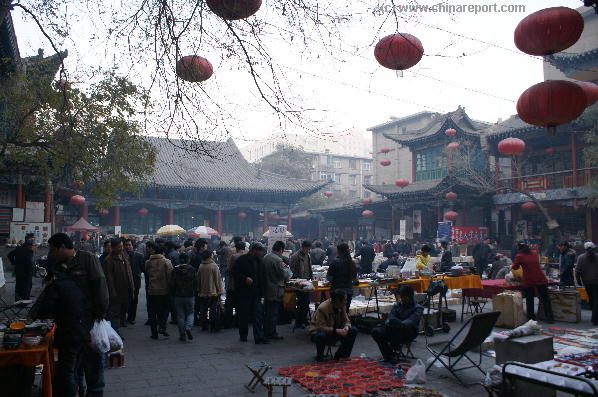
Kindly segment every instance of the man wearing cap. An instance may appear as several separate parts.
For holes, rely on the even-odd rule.
[[[589,298],[589,302],[592,313],[591,321],[593,325],[598,325],[598,257],[595,252],[595,244],[592,242],[586,242],[584,245],[585,252],[578,257],[575,269],[575,275],[577,279],[585,288]]]
[[[380,264],[377,269],[378,272],[386,272],[389,266],[396,266],[401,267],[401,265],[398,261],[399,255],[397,252],[391,253],[391,257]]]
[[[263,302],[265,294],[265,285],[266,279],[265,270],[262,258],[265,252],[264,246],[260,242],[255,242],[250,245],[249,252],[237,258],[232,269],[232,275],[234,279],[234,286],[237,299],[237,305],[239,320],[239,329],[240,341],[247,342],[248,328],[249,320],[253,312],[253,335],[255,344],[267,344],[269,343],[265,337],[264,330],[264,311]]]

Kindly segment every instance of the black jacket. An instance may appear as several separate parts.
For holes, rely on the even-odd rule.
[[[317,248],[313,248],[310,252],[310,254],[312,265],[313,266],[322,266],[323,263],[326,257],[326,253],[322,248],[316,247]]]
[[[452,255],[451,250],[447,249],[443,252],[441,259],[440,266],[440,271],[443,272],[450,272],[452,267],[454,266],[454,264],[452,259]]]
[[[266,277],[264,265],[261,257],[256,257],[248,253],[237,258],[232,269],[232,275],[234,279],[234,286],[236,293],[244,297],[257,298],[264,296],[265,284]],[[247,285],[246,280],[247,276],[253,280],[252,285]]]
[[[476,264],[488,264],[488,259],[490,252],[490,247],[486,244],[483,242],[478,242],[478,243],[474,245],[472,251],[472,255]]]
[[[561,285],[566,286],[570,286],[574,285],[574,278],[573,274],[576,261],[576,252],[570,248],[560,254],[559,259],[559,265],[560,281]]]
[[[8,254],[8,258],[11,263],[15,267],[15,271],[17,275],[23,275],[25,276],[33,274],[34,264],[34,253],[31,247],[22,245],[13,250]]]
[[[36,304],[37,307],[35,317],[41,319],[50,318],[54,318],[57,326],[54,343],[57,347],[68,346],[79,343],[86,343],[89,339],[90,324],[85,321],[86,299],[82,291],[70,275],[63,273],[55,273],[55,279],[50,282],[43,291]]]
[[[407,327],[412,327],[416,329],[419,329],[420,320],[423,313],[423,307],[417,304],[413,303],[409,305],[398,303],[393,306],[387,320],[388,325],[393,326],[401,324]]]
[[[397,266],[400,268],[402,265],[397,261],[392,258],[390,258],[385,261],[381,263],[378,267],[378,272],[386,272],[389,266]]]
[[[390,243],[386,243],[383,247],[383,255],[384,257],[389,259],[393,257],[392,256],[394,252],[394,246]]]
[[[376,254],[375,253],[374,249],[369,245],[363,245],[361,249],[355,254],[356,257],[359,256],[361,257],[360,265],[362,269],[367,268],[371,268],[371,266],[374,260]]]
[[[336,258],[337,254],[337,249],[335,245],[334,244],[330,244],[326,249],[326,255],[328,259],[328,262],[330,262],[334,260]]]
[[[166,256],[165,254],[166,259],[170,260],[173,267],[179,265],[179,253],[177,250],[173,249],[171,249],[167,254]]]
[[[144,271],[145,265],[145,259],[144,255],[135,251],[131,251],[133,252],[128,252],[129,265],[130,265],[133,277],[135,289],[139,289],[141,281],[141,275]]]
[[[197,295],[197,281],[195,268],[187,264],[183,264],[173,268],[169,282],[170,295],[178,297],[191,297]]]
[[[355,272],[352,272],[347,263],[340,258],[336,257],[330,264],[327,273],[327,279],[331,284],[331,289],[333,290],[341,288],[352,288],[355,280],[356,276]]]

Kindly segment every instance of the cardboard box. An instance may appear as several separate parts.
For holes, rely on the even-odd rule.
[[[559,290],[557,291],[549,291],[549,295],[552,307],[553,315],[555,320],[558,321],[573,323],[577,323],[581,321],[581,298],[579,292],[575,290]],[[541,321],[545,319],[544,311],[541,304],[538,309],[538,317]]]
[[[539,335],[529,335],[527,336],[495,342],[496,364],[503,364],[508,361],[515,361],[523,363],[533,364],[553,359],[553,338],[549,336]]]
[[[510,328],[515,328],[525,322],[523,310],[523,300],[520,292],[507,291],[497,295],[493,298],[493,311],[500,311],[501,313],[496,324],[497,327]]]

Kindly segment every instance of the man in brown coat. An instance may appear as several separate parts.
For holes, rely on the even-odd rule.
[[[111,253],[106,257],[102,266],[105,275],[109,293],[109,301],[108,318],[111,323],[112,327],[116,330],[121,327],[126,327],[126,316],[130,303],[133,298],[135,287],[132,272],[126,256],[123,251],[123,241],[114,238],[111,242]]]
[[[223,281],[218,266],[213,259],[213,252],[209,250],[202,251],[203,260],[197,272],[197,278],[198,294],[200,302],[200,322],[203,331],[208,330],[208,310],[209,312],[209,324],[210,332],[216,332],[218,329],[218,317],[217,310],[220,303],[220,297],[225,294]]]

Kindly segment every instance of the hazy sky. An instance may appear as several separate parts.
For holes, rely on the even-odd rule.
[[[495,0],[498,6],[524,4],[526,13],[434,13],[404,14],[398,31],[413,34],[421,40],[426,54],[420,63],[399,77],[395,72],[379,66],[373,56],[374,45],[379,38],[397,31],[392,18],[384,24],[385,16],[371,13],[377,5],[388,6],[390,1],[351,0],[341,5],[354,15],[351,21],[342,25],[343,42],[334,42],[327,48],[336,54],[332,58],[314,42],[314,51],[307,56],[288,43],[288,38],[265,37],[265,41],[290,82],[292,95],[307,108],[314,109],[314,117],[324,121],[322,127],[326,131],[339,132],[348,129],[364,129],[387,121],[390,115],[401,117],[424,110],[447,112],[463,106],[472,118],[490,122],[516,114],[515,103],[520,94],[531,85],[543,80],[542,59],[521,54],[513,44],[513,31],[520,20],[539,9],[555,6],[581,7],[581,0]],[[235,116],[231,135],[240,145],[266,136],[278,130],[276,118],[256,100],[256,91],[247,72],[226,64],[215,50],[206,50],[205,56],[213,61],[215,72],[213,78],[203,84],[230,107]],[[72,21],[71,37],[63,45],[69,52],[67,66],[72,74],[83,76],[86,70],[95,65],[109,66],[115,54],[127,52],[124,47],[106,51],[106,43],[96,37],[102,33],[88,20]],[[34,55],[41,46],[50,54],[50,47],[34,24],[16,9],[13,14],[22,56]],[[446,4],[495,4],[491,1],[450,0]],[[265,0],[258,16],[268,18],[269,1]],[[440,1],[422,0],[420,4],[436,5]],[[132,79],[144,79],[143,72],[138,72]],[[294,127],[288,132],[300,132]]]

